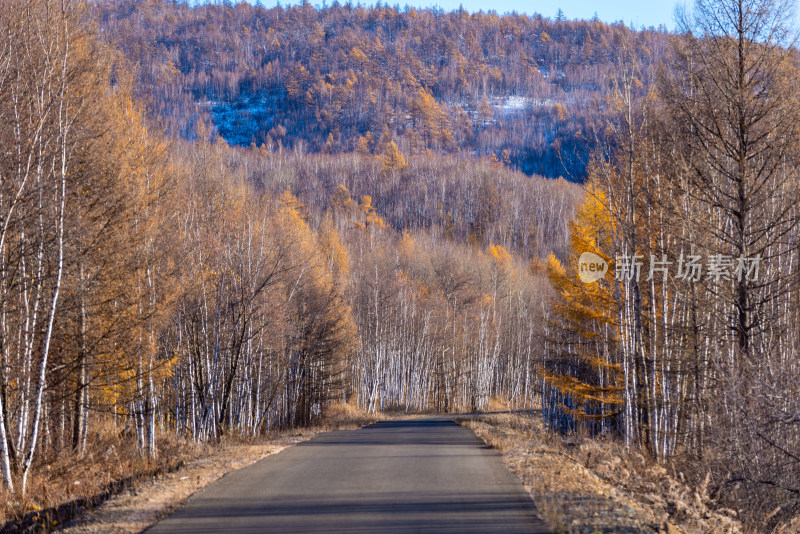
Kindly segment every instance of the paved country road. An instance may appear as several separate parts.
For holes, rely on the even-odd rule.
[[[146,534],[227,532],[234,533],[382,533],[386,532],[487,533],[541,533],[550,532],[537,516],[532,501],[518,480],[504,466],[498,453],[488,447],[470,431],[445,418],[427,418],[410,420],[381,422],[358,430],[328,432],[225,476],[191,498],[172,514],[147,530]]]

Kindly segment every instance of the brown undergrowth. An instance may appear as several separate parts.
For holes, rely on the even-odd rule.
[[[357,428],[383,418],[380,414],[370,415],[350,405],[336,404],[329,409],[326,418],[313,427],[287,430],[257,437],[225,436],[217,442],[202,444],[170,432],[159,432],[156,441],[159,452],[157,459],[148,459],[140,456],[133,438],[111,424],[93,427],[94,438],[87,440],[87,450],[81,456],[68,452],[41,459],[35,467],[25,497],[0,492],[0,532],[45,532],[60,530],[76,533],[139,532],[168,513],[187,497],[225,474],[328,430]]]
[[[670,473],[667,469],[636,451],[610,441],[566,438],[545,431],[538,413],[509,413],[501,414],[463,416],[457,420],[470,428],[487,443],[500,451],[506,464],[516,473],[530,493],[543,517],[557,532],[574,533],[612,532],[619,533],[740,533],[743,529],[734,511],[720,508],[708,495],[708,480],[697,485],[690,485],[681,473]]]

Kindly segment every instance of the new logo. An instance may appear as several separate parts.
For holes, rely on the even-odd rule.
[[[578,266],[578,274],[580,279],[583,283],[590,284],[604,277],[608,270],[608,264],[602,257],[590,252],[585,252],[580,255]]]

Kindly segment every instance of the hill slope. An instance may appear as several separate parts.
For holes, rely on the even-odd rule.
[[[192,138],[202,117],[231,144],[301,146],[308,151],[380,151],[385,143],[394,139],[405,152],[462,151],[491,155],[527,173],[582,179],[595,132],[603,129],[604,102],[618,64],[619,51],[627,46],[647,72],[659,59],[670,35],[654,30],[633,32],[623,25],[607,25],[597,21],[553,21],[537,16],[453,12],[342,5],[316,9],[307,4],[295,7],[266,9],[246,3],[190,7],[184,4],[127,0],[98,2],[94,7],[102,32],[119,47],[131,62],[140,65],[137,91],[173,132]]]

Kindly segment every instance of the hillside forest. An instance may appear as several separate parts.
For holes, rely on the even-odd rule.
[[[16,515],[71,496],[60,481],[100,459],[120,463],[125,446],[146,466],[164,459],[176,443],[217,443],[230,437],[249,438],[320,422],[335,404],[379,411],[459,413],[495,409],[538,410],[550,432],[618,442],[701,483],[753,531],[771,531],[791,520],[800,508],[800,366],[799,131],[798,62],[788,0],[700,0],[680,14],[678,31],[523,15],[343,4],[265,8],[258,3],[189,4],[162,0],[6,0],[0,4],[0,428],[0,497]],[[590,284],[581,279],[584,252],[607,264],[608,272]]]

